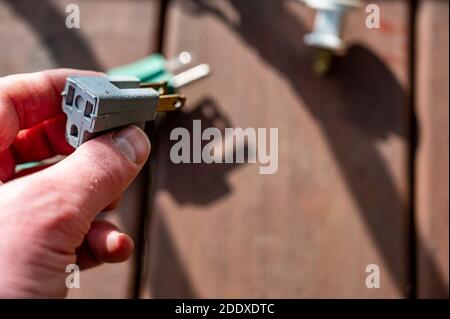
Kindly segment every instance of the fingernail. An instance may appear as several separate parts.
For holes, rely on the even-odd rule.
[[[113,134],[112,138],[114,143],[124,156],[134,163],[139,165],[146,161],[148,157],[150,150],[150,143],[148,138],[144,131],[139,128],[135,126],[130,126]]]
[[[115,251],[119,245],[119,240],[120,232],[116,231],[111,231],[107,236],[106,242],[106,246],[108,251],[111,252]]]

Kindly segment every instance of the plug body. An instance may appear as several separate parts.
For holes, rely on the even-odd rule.
[[[210,68],[208,64],[200,64],[181,72],[177,72],[184,69],[193,61],[192,55],[189,52],[183,51],[175,58],[167,60],[163,55],[156,53],[139,60],[126,65],[120,66],[112,69],[108,71],[108,75],[117,76],[134,76],[140,79],[141,83],[154,83],[167,82],[167,93],[174,93],[181,87],[196,81],[205,77],[210,74]]]
[[[134,76],[138,78],[142,82],[149,82],[168,81],[171,77],[170,71],[166,67],[167,61],[163,55],[156,53],[142,59],[129,64],[114,68],[108,71],[108,75],[113,76],[119,75],[120,76],[124,75],[127,76]]]
[[[140,80],[135,77],[113,77],[109,78],[105,76],[73,76],[67,78],[65,87],[63,92],[62,107],[67,116],[66,133],[66,139],[69,144],[75,148],[77,148],[83,143],[95,137],[101,133],[112,129],[128,125],[135,124],[143,127],[147,121],[152,121],[156,117],[159,99],[159,94],[155,89],[149,88],[140,88]]]

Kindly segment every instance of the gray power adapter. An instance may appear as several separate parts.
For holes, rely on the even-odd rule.
[[[66,134],[66,141],[76,149],[83,143],[107,131],[129,125],[134,124],[144,128],[146,122],[155,120],[157,112],[171,111],[180,109],[185,104],[185,98],[177,94],[165,94],[167,90],[167,83],[163,82],[159,83],[141,84],[138,78],[132,77],[82,76],[72,76],[67,78],[63,93],[62,108],[67,115]]]

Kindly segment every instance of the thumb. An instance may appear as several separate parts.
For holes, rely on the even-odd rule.
[[[96,215],[105,207],[120,196],[136,176],[150,154],[150,143],[142,129],[132,126],[113,133],[109,133],[85,143],[67,158],[55,165],[36,173],[10,181],[0,186],[0,223],[2,227],[0,246],[0,253],[2,261],[2,270],[0,274],[0,286],[11,278],[28,278],[30,286],[34,287],[37,278],[48,278],[47,287],[53,282],[62,278],[57,276],[53,278],[51,270],[55,270],[62,274],[67,264],[74,262],[75,249],[81,245]],[[108,239],[106,235],[106,253],[116,252],[117,247],[108,247]],[[103,247],[96,242],[97,254]],[[37,284],[37,292],[42,286],[42,279]],[[18,285],[28,285],[23,281]]]
[[[131,126],[116,132],[107,134],[87,142],[82,145],[67,158],[55,165],[35,175],[40,181],[40,185],[45,185],[46,190],[51,189],[56,196],[63,199],[60,204],[68,206],[87,221],[91,221],[98,213],[121,195],[140,171],[148,157],[150,152],[150,143],[145,133],[139,127]]]

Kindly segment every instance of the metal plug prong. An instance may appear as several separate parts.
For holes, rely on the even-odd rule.
[[[170,72],[173,73],[181,69],[190,64],[193,60],[192,54],[191,53],[186,51],[182,51],[182,52],[178,54],[178,56],[167,61],[165,65],[166,69]]]
[[[184,96],[177,94],[170,94],[166,95],[160,95],[159,100],[157,108],[157,112],[166,112],[179,110],[180,108],[184,106],[186,99]]]
[[[173,76],[172,83],[173,87],[176,89],[203,78],[209,75],[210,73],[210,66],[207,64],[201,64],[192,68]]]

